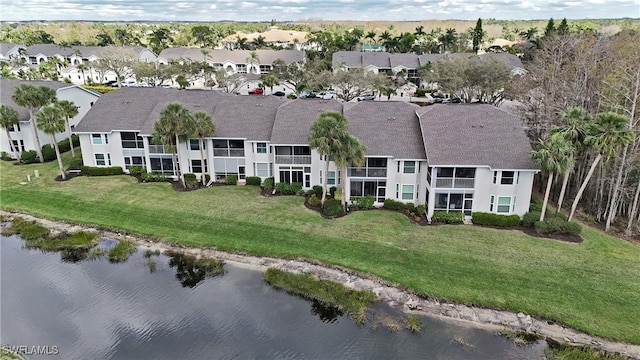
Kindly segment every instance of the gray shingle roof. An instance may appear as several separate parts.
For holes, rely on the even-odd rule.
[[[357,67],[362,67],[362,52],[346,51],[336,51],[332,56],[332,63],[334,68],[338,66],[344,65],[350,68]]]
[[[326,111],[333,111],[342,113],[342,104],[335,100],[303,99],[291,101],[278,108],[275,119],[271,136],[271,142],[274,144],[308,144],[308,139],[309,131],[314,121],[318,118],[320,114]]]
[[[287,63],[304,61],[305,53],[301,51],[291,50],[255,50],[259,60],[260,64],[272,64],[276,59],[280,59]],[[246,50],[235,50],[205,49],[210,53],[206,56],[206,60],[213,63],[221,63],[228,61],[237,64],[246,64],[249,57],[252,51]],[[200,48],[195,48],[177,47],[164,49],[158,56],[168,60],[184,58],[199,61],[204,61],[204,56]]]
[[[65,47],[54,44],[35,44],[26,48],[26,55],[33,55],[41,54],[48,56],[60,55],[64,57],[68,57],[74,55],[74,51],[77,50],[80,52],[81,56],[86,58],[92,56],[100,57],[100,54],[107,49],[123,49],[132,51],[139,56],[147,48],[136,46],[125,46],[121,47],[111,46],[104,47],[96,46],[77,46]]]
[[[5,55],[6,54],[12,50],[17,47],[25,47],[22,45],[10,43],[0,43],[0,53],[1,55]]]
[[[214,117],[216,124],[216,137],[237,138],[245,138],[249,140],[256,140],[269,141],[272,135],[272,131],[278,108],[289,100],[278,98],[274,96],[232,96],[216,107]]]
[[[362,52],[362,65],[364,66],[371,65],[375,66],[379,68],[391,68],[390,58],[390,54],[385,52]]]
[[[413,69],[420,67],[419,57],[414,54],[407,54],[401,53],[403,54],[390,54],[390,60],[391,68],[394,68],[398,66],[402,66]]]
[[[535,169],[529,155],[531,148],[529,141],[525,134],[521,119],[491,105],[483,104],[462,104],[460,105],[433,105],[419,110],[418,114],[428,161],[431,166],[462,165],[487,165],[494,169]]]
[[[386,156],[402,159],[426,159],[421,131],[416,113],[419,107],[404,102],[382,101],[363,101],[350,106],[345,106],[344,114],[348,121],[349,132],[360,139],[367,148],[367,156],[373,156],[377,155]]]
[[[45,86],[55,90],[70,86],[72,85],[51,81],[26,81],[22,80],[0,79],[0,103],[7,106],[14,108],[18,113],[20,121],[29,121],[30,119],[28,109],[17,105],[12,98],[13,93],[15,88],[24,83],[34,86]]]

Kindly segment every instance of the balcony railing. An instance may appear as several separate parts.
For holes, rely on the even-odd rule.
[[[213,150],[214,154],[214,156],[223,157],[244,157],[245,155],[244,149],[239,149],[221,148],[217,148]]]
[[[387,177],[387,168],[361,168],[353,167],[348,169],[348,176],[351,177]]]
[[[152,154],[168,154],[172,153],[168,145],[149,145],[149,153]]]
[[[475,178],[444,178],[440,177],[436,179],[436,188],[474,188],[475,182]]]
[[[277,155],[276,154],[275,159],[276,164],[311,164],[311,156],[309,155]]]

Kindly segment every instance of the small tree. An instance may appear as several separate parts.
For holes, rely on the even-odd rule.
[[[60,110],[65,119],[66,130],[68,135],[72,157],[75,157],[75,152],[73,144],[72,135],[69,119],[74,117],[78,115],[78,108],[73,102],[66,100],[60,100],[56,102],[56,105]]]
[[[66,179],[66,178],[59,149],[55,136],[56,133],[64,132],[65,128],[65,122],[64,117],[59,108],[55,106],[46,106],[39,110],[36,116],[36,120],[38,128],[47,134],[49,134],[55,151],[60,172],[62,179]]]
[[[202,174],[201,179],[203,186],[206,186],[206,172],[204,152],[204,143],[205,137],[210,137],[214,135],[215,131],[215,126],[213,123],[213,118],[208,114],[204,112],[196,112],[193,116],[193,126],[194,134],[198,136],[199,144],[199,148],[201,159],[201,164]]]
[[[184,179],[181,173],[179,165],[179,144],[180,138],[184,138],[193,133],[193,120],[192,116],[188,110],[178,103],[171,103],[161,111],[160,118],[154,125],[154,130],[153,137],[163,143],[169,145],[172,155],[173,169],[174,173],[182,182],[185,187]]]
[[[15,109],[6,105],[2,104],[0,107],[0,125],[6,132],[7,138],[8,138],[11,151],[16,154],[19,159],[20,155],[19,147],[14,147],[13,141],[11,137],[9,129],[20,123],[18,113]]]
[[[475,28],[473,29],[472,36],[473,52],[477,53],[485,35],[485,33],[482,28],[482,21],[480,17],[477,21]]]
[[[12,98],[17,105],[28,108],[29,112],[32,129],[35,142],[35,149],[40,162],[44,162],[42,154],[41,146],[35,119],[35,114],[38,109],[51,103],[55,100],[56,96],[55,90],[45,86],[36,87],[28,84],[22,84],[15,88]]]
[[[345,130],[344,137],[338,144],[334,158],[336,165],[342,169],[341,174],[341,190],[342,196],[341,200],[343,208],[346,208],[346,192],[345,188],[346,186],[348,166],[352,164],[359,167],[364,165],[366,152],[366,147],[362,144],[358,138],[350,134],[349,135]]]
[[[311,128],[309,133],[308,142],[311,149],[316,149],[319,154],[324,157],[325,163],[325,168],[322,186],[323,188],[322,201],[323,206],[326,199],[328,171],[329,163],[336,153],[340,143],[345,137],[347,132],[346,123],[346,118],[340,113],[328,111],[323,113],[316,119]]]

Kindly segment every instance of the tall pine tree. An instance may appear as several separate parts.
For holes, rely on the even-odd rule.
[[[480,44],[482,43],[484,36],[484,32],[482,28],[482,22],[481,18],[479,18],[473,31],[472,36],[473,50],[476,54],[478,52]]]

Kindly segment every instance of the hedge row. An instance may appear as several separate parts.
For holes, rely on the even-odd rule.
[[[472,212],[472,220],[473,224],[480,225],[489,226],[508,227],[512,227],[520,225],[520,217],[517,215],[503,215],[491,213],[481,212]]]
[[[455,224],[462,223],[464,218],[464,212],[453,212],[439,211],[435,211],[432,216],[432,222],[440,223]]]
[[[97,167],[81,166],[80,169],[82,175],[89,176],[103,176],[120,175],[124,174],[122,168],[117,166],[109,167]]]
[[[302,184],[300,183],[286,183],[280,182],[275,185],[275,189],[277,194],[286,195],[295,195],[302,191]]]
[[[261,184],[261,178],[256,176],[247,176],[246,179],[246,185],[260,186]]]
[[[543,234],[562,234],[579,235],[582,230],[582,226],[574,221],[569,222],[558,218],[551,218],[549,219],[545,219],[545,221],[537,221],[533,224],[537,232]]]

